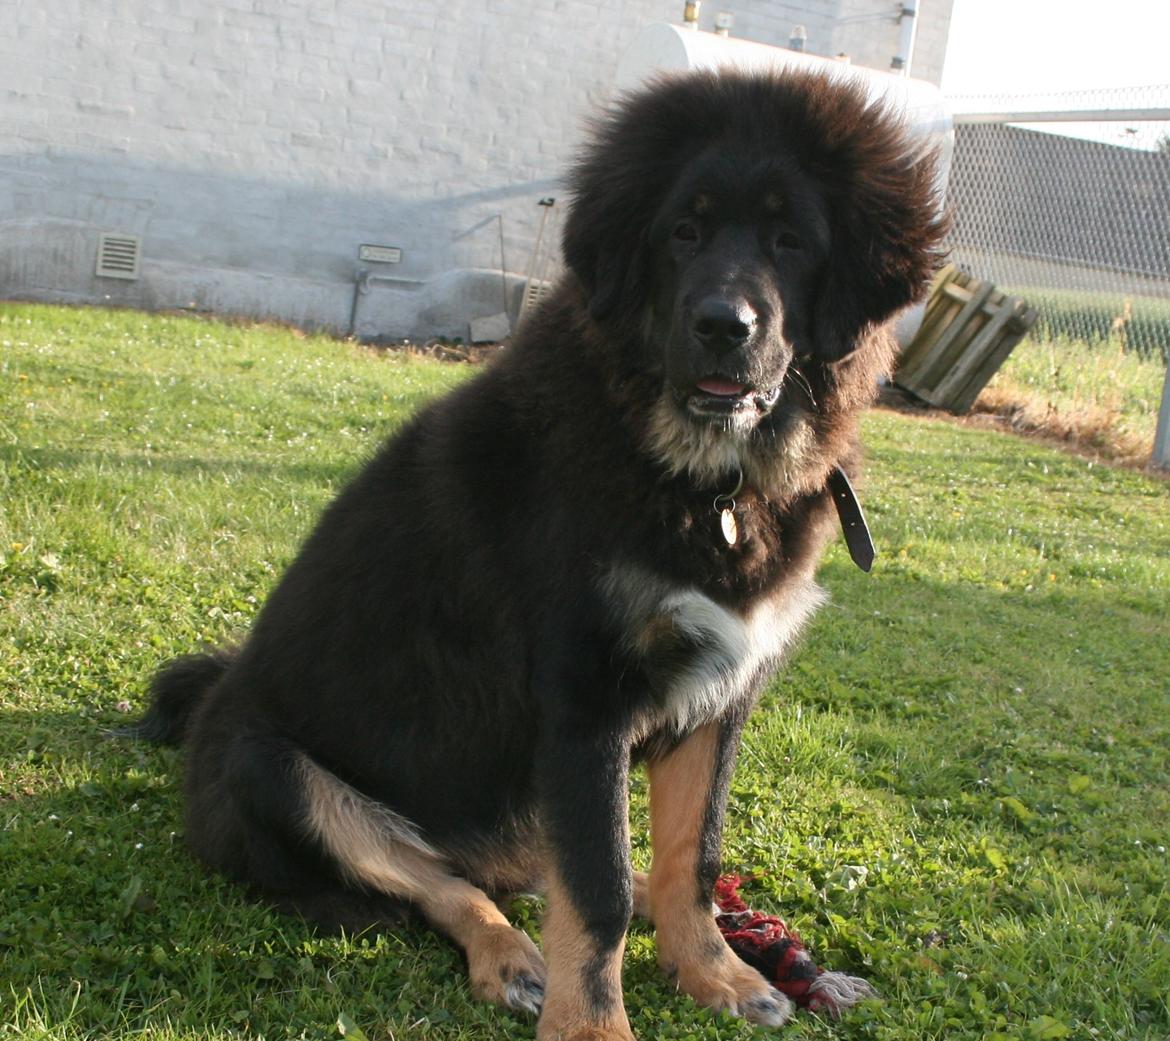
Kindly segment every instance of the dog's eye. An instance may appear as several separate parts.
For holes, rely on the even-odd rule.
[[[800,238],[794,233],[790,231],[784,231],[777,235],[774,246],[778,249],[799,249],[803,246]]]
[[[687,220],[683,220],[676,223],[673,233],[674,240],[685,242],[695,242],[700,238],[698,226],[692,221]]]

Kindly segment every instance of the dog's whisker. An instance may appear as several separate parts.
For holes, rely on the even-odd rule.
[[[797,382],[805,393],[811,406],[814,410],[819,408],[810,384],[804,373],[793,365],[789,367],[782,382],[782,386],[787,381],[790,376]]]

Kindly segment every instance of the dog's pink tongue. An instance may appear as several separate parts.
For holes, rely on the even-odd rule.
[[[745,391],[744,384],[712,377],[703,380],[697,383],[697,389],[709,394],[720,396],[738,397]]]

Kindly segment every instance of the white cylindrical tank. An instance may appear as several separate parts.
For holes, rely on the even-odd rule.
[[[619,90],[636,88],[659,72],[673,70],[735,68],[750,69],[795,68],[819,71],[863,84],[873,97],[887,100],[896,111],[903,112],[912,131],[933,140],[943,150],[941,176],[945,176],[949,166],[952,119],[941,91],[932,84],[904,76],[853,65],[844,62],[717,34],[686,29],[665,23],[657,23],[646,27],[637,34],[619,61],[614,83]]]

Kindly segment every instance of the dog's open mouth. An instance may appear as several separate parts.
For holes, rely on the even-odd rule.
[[[745,418],[753,416],[757,418],[768,413],[778,400],[780,388],[758,388],[720,376],[709,376],[697,382],[685,399],[685,405],[688,412],[700,419],[722,420],[730,417]]]

